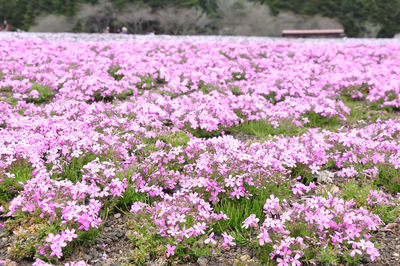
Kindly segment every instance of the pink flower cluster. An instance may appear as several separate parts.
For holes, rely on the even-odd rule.
[[[46,239],[46,242],[50,244],[44,246],[49,246],[51,250],[51,252],[50,257],[55,256],[56,256],[61,259],[62,255],[62,248],[66,246],[68,244],[65,242],[70,242],[78,236],[75,233],[75,229],[71,230],[67,229],[60,234],[53,235],[55,234],[50,233]],[[44,249],[37,247],[41,250],[41,254],[44,255],[46,254]]]
[[[192,137],[186,145],[176,147],[159,138],[184,131],[199,130],[218,133],[244,121],[261,120],[276,126],[289,120],[299,126],[308,122],[307,115],[314,113],[323,117],[345,120],[350,110],[342,101],[342,96],[358,98],[384,106],[400,107],[400,85],[398,81],[400,45],[311,44],[280,42],[266,43],[219,43],[162,42],[92,43],[49,42],[38,40],[4,40],[0,45],[0,182],[20,182],[12,170],[22,162],[32,168],[32,178],[19,183],[24,188],[4,207],[11,217],[21,211],[60,225],[60,230],[45,237],[38,249],[49,257],[61,257],[63,248],[83,231],[98,227],[102,221],[99,215],[106,202],[121,198],[129,185],[138,193],[156,200],[150,205],[140,202],[132,203],[131,211],[144,223],[151,224],[153,233],[172,240],[167,248],[167,256],[174,256],[179,244],[191,238],[209,237],[203,242],[212,245],[216,244],[210,227],[216,222],[227,217],[222,213],[216,213],[214,207],[221,199],[238,200],[255,196],[252,191],[262,191],[267,184],[288,183],[294,195],[303,197],[292,202],[280,200],[272,196],[265,203],[265,222],[258,226],[261,218],[251,214],[243,223],[243,228],[257,231],[259,245],[271,244],[274,250],[270,256],[279,262],[299,264],[307,247],[331,245],[341,252],[349,251],[354,255],[366,252],[373,259],[379,254],[368,238],[368,231],[375,230],[381,223],[379,217],[340,199],[338,195],[325,197],[306,197],[315,186],[297,183],[296,169],[301,167],[315,176],[329,164],[338,167],[337,176],[372,179],[377,177],[381,167],[398,170],[400,159],[400,120],[378,121],[363,128],[349,129],[343,128],[336,132],[312,129],[300,136],[277,136],[260,143],[246,143],[229,136],[206,139]],[[371,205],[389,204],[399,205],[380,192],[371,190],[368,201]],[[302,224],[315,234],[304,238],[292,236],[290,224]],[[65,169],[94,155],[80,167],[77,180],[69,180]],[[235,245],[233,238],[225,231],[222,246]],[[43,104],[34,104],[31,100],[46,97],[46,91],[51,94]]]
[[[265,118],[274,121],[289,119],[301,124],[305,122],[303,115],[311,111],[326,117],[339,116],[342,120],[349,110],[339,98],[342,93],[351,94],[360,87],[367,88],[367,97],[359,91],[354,97],[363,97],[372,102],[383,101],[382,105],[398,107],[400,101],[394,96],[398,94],[399,84],[394,81],[399,70],[396,61],[396,57],[399,47],[395,45],[329,45],[329,49],[322,45],[315,45],[278,42],[265,45],[257,43],[220,43],[216,49],[213,43],[198,43],[194,45],[190,43],[153,42],[149,43],[98,43],[94,44],[59,42],[46,42],[35,40],[7,40],[2,42],[0,49],[7,51],[7,56],[2,56],[0,88],[10,88],[15,98],[22,99],[37,98],[41,92],[30,89],[36,84],[47,87],[56,94],[55,99],[74,99],[80,101],[94,101],[97,94],[103,97],[113,97],[124,94],[131,95],[137,105],[143,107],[151,105],[157,108],[159,112],[146,112],[145,116],[167,113],[175,126],[180,127],[202,128],[211,132],[221,126],[225,127],[241,122],[238,113],[250,120]],[[147,92],[153,90],[160,92],[161,98]],[[109,73],[114,70],[118,70],[112,75],[120,75],[122,79],[116,79]],[[208,95],[197,91],[203,88],[211,91]],[[239,92],[233,93],[234,88],[238,88]]]
[[[153,234],[158,234],[164,237],[172,238],[177,244],[190,238],[196,238],[207,233],[210,225],[219,220],[228,218],[222,213],[218,214],[214,213],[210,204],[204,200],[196,193],[185,194],[181,192],[177,192],[171,196],[164,194],[162,202],[154,202],[152,206],[138,202],[134,203],[131,210],[138,218],[138,215],[144,224],[151,223]]]
[[[277,198],[271,195],[264,205],[265,220],[261,226],[258,225],[259,219],[253,214],[248,217],[243,223],[243,228],[253,227],[258,233],[258,242],[260,246],[271,243],[274,249],[270,254],[272,259],[276,258],[280,265],[293,264],[300,265],[300,259],[304,254],[304,250],[309,247],[326,247],[328,244],[336,249],[340,255],[349,252],[351,256],[364,252],[370,256],[372,261],[380,254],[372,242],[368,240],[371,236],[367,233],[371,230],[376,230],[382,223],[379,217],[370,213],[366,210],[362,208],[354,208],[355,202],[351,201],[347,201],[331,195],[327,198],[319,196],[308,197],[301,203],[294,202],[290,204],[285,200],[281,201]],[[293,237],[292,233],[297,229],[296,226],[304,227],[310,234],[303,237]]]

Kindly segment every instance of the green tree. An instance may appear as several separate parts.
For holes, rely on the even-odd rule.
[[[347,37],[359,36],[363,30],[364,24],[367,21],[381,25],[382,27],[378,34],[378,37],[392,37],[395,33],[400,32],[400,0],[291,0],[252,0],[269,6],[273,14],[277,14],[283,10],[289,10],[297,14],[312,15],[320,14],[320,15],[338,19],[344,27]],[[14,28],[19,28],[27,31],[37,15],[44,14],[56,14],[72,16],[77,12],[80,4],[87,3],[93,4],[99,2],[96,0],[0,0],[0,19],[6,19]],[[155,10],[168,6],[187,7],[195,7],[203,9],[212,18],[217,18],[217,0],[109,0],[113,3],[120,9],[123,9],[124,5],[130,3],[136,3],[149,6]]]

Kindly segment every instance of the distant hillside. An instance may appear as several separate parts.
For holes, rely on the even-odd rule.
[[[346,35],[350,37],[370,36],[385,37],[392,37],[395,33],[400,32],[400,0],[381,1],[371,0],[255,0],[116,0],[106,1],[102,0],[0,0],[0,20],[6,19],[15,29],[29,30],[34,24],[42,23],[40,19],[52,14],[52,18],[59,16],[63,19],[60,23],[74,23],[70,28],[76,31],[84,31],[89,32],[102,31],[102,27],[107,24],[111,26],[112,30],[124,24],[130,24],[129,29],[131,33],[141,33],[153,29],[161,33],[176,34],[197,34],[243,34],[246,30],[250,32],[243,35],[261,35],[269,33],[261,28],[268,24],[282,22],[278,19],[268,16],[268,20],[263,20],[269,13],[273,15],[286,14],[290,11],[297,15],[295,19],[289,16],[293,23],[306,16],[315,16],[333,19],[341,24],[345,30]],[[233,26],[228,23],[238,25],[238,21],[229,21],[227,17],[239,19],[242,25]],[[52,25],[52,20],[47,17],[46,23]],[[315,25],[308,22],[302,25]],[[196,23],[195,19],[200,20],[200,24]],[[185,20],[190,23],[185,26]],[[275,26],[275,31],[279,29]]]

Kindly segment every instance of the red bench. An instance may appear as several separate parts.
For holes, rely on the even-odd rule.
[[[319,29],[317,30],[283,30],[282,32],[282,36],[285,37],[340,37],[344,36],[344,30],[342,29]]]

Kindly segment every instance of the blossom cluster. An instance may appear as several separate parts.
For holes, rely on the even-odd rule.
[[[329,194],[328,198],[316,196],[306,198],[304,202],[299,203],[295,202],[290,205],[285,200],[281,201],[272,195],[266,201],[264,207],[265,219],[261,226],[258,225],[259,219],[254,215],[250,215],[243,223],[243,228],[254,227],[258,233],[257,237],[258,241],[261,246],[271,242],[273,246],[273,250],[270,254],[271,258],[276,258],[280,265],[292,264],[297,265],[301,265],[299,259],[304,256],[304,252],[305,248],[326,247],[329,245],[335,248],[339,254],[343,254],[348,251],[352,257],[365,251],[369,256],[373,262],[379,254],[378,250],[370,240],[369,230],[376,230],[382,222],[378,216],[370,213],[364,208],[356,209],[354,201],[344,201],[344,200]],[[292,234],[303,227],[310,233],[305,236],[301,236],[294,237]]]

